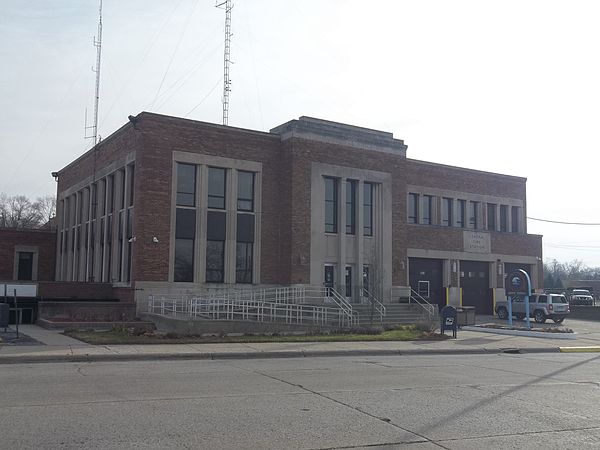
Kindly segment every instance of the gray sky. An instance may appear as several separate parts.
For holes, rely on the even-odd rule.
[[[503,1],[425,0],[396,1],[236,0],[232,16],[232,86],[229,125],[266,131],[283,122],[306,115],[393,132],[407,144],[410,158],[528,177],[528,216],[558,221],[600,223],[599,182],[600,65],[598,56],[600,5],[597,1],[507,0]],[[95,48],[91,42],[97,30],[98,0],[2,0],[0,7],[0,100],[0,192],[38,196],[56,191],[50,172],[61,168],[89,148],[90,142],[83,139],[85,108],[90,124],[93,114]],[[104,0],[99,134],[106,137],[127,121],[127,115],[147,111],[221,123],[224,11],[214,7],[214,0]],[[600,227],[550,224],[528,220],[529,233],[544,234],[544,257],[567,261],[578,259],[591,266],[600,266]]]

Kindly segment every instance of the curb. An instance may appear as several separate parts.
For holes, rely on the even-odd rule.
[[[584,346],[580,347],[559,347],[559,351],[563,353],[593,353],[600,352],[600,347],[598,346],[589,346],[587,347]]]
[[[428,356],[451,355],[512,354],[547,353],[564,352],[569,347],[541,347],[539,348],[488,348],[466,349],[440,349],[428,350],[412,349],[400,350],[374,349],[308,351],[300,350],[288,351],[254,352],[172,353],[113,354],[52,355],[38,355],[34,356],[20,355],[0,357],[0,365],[7,364],[46,363],[102,362],[170,360],[217,360],[295,358],[318,357],[387,356]],[[600,347],[595,347],[596,351],[600,352]]]

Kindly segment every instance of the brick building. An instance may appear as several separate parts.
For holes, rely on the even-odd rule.
[[[526,234],[526,179],[407,159],[405,143],[389,133],[305,117],[285,123],[265,133],[143,112],[88,152],[58,172],[58,226],[55,280],[103,283],[133,293],[141,310],[149,295],[163,293],[193,293],[205,288],[310,285],[333,287],[351,302],[360,302],[364,287],[376,293],[383,302],[395,302],[407,295],[408,285],[433,303],[474,305],[480,313],[491,312],[495,296],[503,295],[503,274],[517,267],[530,271],[535,288],[542,279],[541,236]]]

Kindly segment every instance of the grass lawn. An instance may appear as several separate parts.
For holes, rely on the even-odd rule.
[[[362,341],[400,341],[442,339],[446,336],[418,330],[413,326],[404,326],[392,330],[384,331],[378,334],[336,334],[300,335],[253,335],[231,336],[180,336],[169,334],[164,335],[151,333],[142,334],[123,329],[116,328],[110,331],[74,330],[66,330],[63,334],[88,343],[98,345],[157,344],[219,343],[245,343],[268,342],[327,342]]]

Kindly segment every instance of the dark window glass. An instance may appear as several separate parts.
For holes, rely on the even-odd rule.
[[[118,259],[117,263],[118,267],[118,277],[117,277],[119,281],[123,281],[122,271],[123,265],[123,245],[124,231],[123,229],[125,217],[124,215],[124,211],[120,211],[118,215]]]
[[[500,208],[500,231],[504,232],[508,231],[508,206],[506,205],[501,205]]]
[[[82,203],[83,217],[83,222],[89,221],[89,199],[90,201],[89,192],[89,188],[85,188],[83,191],[83,199]]]
[[[83,199],[83,195],[80,191],[77,195],[77,199],[78,205],[77,204],[78,213],[77,224],[81,224],[83,220],[83,208],[84,210],[82,199]]]
[[[176,239],[175,242],[174,282],[193,282],[194,262],[194,240],[190,239]]]
[[[367,291],[368,292],[370,292],[370,270],[369,266],[365,265],[363,267],[363,289]]]
[[[251,214],[237,214],[237,242],[254,242],[255,216]]]
[[[369,183],[364,183],[364,236],[373,236],[373,184]]]
[[[107,179],[107,189],[106,193],[107,211],[110,215],[114,210],[114,175],[110,175]]]
[[[96,219],[97,209],[97,186],[96,184],[92,184],[91,189],[91,202],[90,206],[91,210],[91,215],[92,219]]]
[[[488,203],[487,206],[487,229],[493,232],[496,228],[496,204]]]
[[[105,199],[106,195],[106,184],[105,180],[101,180],[98,182],[98,186],[99,192],[105,197],[101,197],[100,205],[101,209],[100,210],[100,216],[104,216],[106,213],[106,203]]]
[[[466,204],[466,200],[459,200],[458,199],[457,204],[456,226],[460,228],[464,228],[465,226]]]
[[[196,175],[196,165],[177,163],[177,195],[176,204],[182,206],[195,206]]]
[[[478,228],[477,217],[478,207],[478,203],[470,200],[469,205],[468,216],[469,218],[468,227],[472,229],[476,229]]]
[[[132,250],[133,248],[131,240],[133,236],[133,213],[134,209],[130,208],[127,212],[127,240],[128,240],[127,244],[128,248],[126,269],[125,271],[126,277],[126,281],[130,281],[131,277],[131,273],[132,265],[131,266],[132,258]]]
[[[226,214],[223,212],[212,211],[208,211],[207,216],[207,240],[224,241],[226,236]]]
[[[129,196],[128,205],[133,207],[134,197],[135,174],[135,170],[134,165],[132,165],[128,167],[130,167],[129,180]]]
[[[206,257],[206,282],[222,283],[224,280],[224,241],[215,241],[207,240]]]
[[[252,283],[253,253],[253,243],[249,242],[237,242],[236,247],[236,283]]]
[[[124,208],[125,204],[125,170],[123,169],[119,171],[120,173],[120,191],[118,208],[119,210]]]
[[[415,193],[409,193],[408,218],[408,222],[414,224],[418,223],[419,199],[419,195]]]
[[[511,231],[515,233],[519,232],[519,207],[513,206],[512,209],[511,214],[511,218],[512,226]]]
[[[208,177],[208,208],[225,209],[225,193],[226,173],[225,169],[210,167]]]
[[[107,233],[106,231],[107,236],[106,240],[107,244],[107,262],[106,264],[107,270],[103,277],[103,281],[107,282],[111,281],[112,265],[112,219],[112,215],[107,216]]]
[[[356,181],[348,180],[346,183],[346,234],[355,234],[356,210]]]
[[[183,239],[195,239],[195,222],[196,210],[192,209],[176,208],[176,230],[175,237]]]
[[[432,225],[432,211],[433,197],[429,195],[422,195],[422,211],[421,224]]]
[[[325,177],[325,232],[330,233],[337,233],[337,196],[337,179]]]
[[[450,227],[454,224],[452,222],[453,212],[453,199],[449,198],[442,198],[442,226]]]
[[[32,280],[33,268],[33,252],[18,252],[18,267],[17,280]]]
[[[547,296],[545,295],[540,295],[538,298],[538,303],[547,303]]]
[[[237,191],[238,189],[237,200],[237,209],[241,211],[254,211],[254,173],[250,172],[238,171],[238,184]]]

